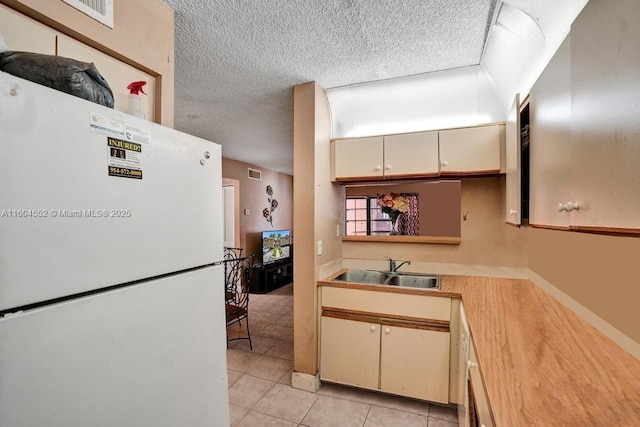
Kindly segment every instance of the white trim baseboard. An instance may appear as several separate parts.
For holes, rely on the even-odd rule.
[[[292,380],[292,387],[298,389],[314,393],[319,389],[320,385],[319,373],[312,375],[299,372],[293,372],[291,380]]]

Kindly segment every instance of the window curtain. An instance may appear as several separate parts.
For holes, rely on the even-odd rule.
[[[408,200],[408,208],[406,212],[398,218],[398,227],[400,234],[415,236],[419,235],[419,220],[418,197],[418,193],[401,193]]]

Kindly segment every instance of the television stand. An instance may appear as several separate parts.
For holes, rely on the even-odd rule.
[[[250,292],[256,294],[264,294],[279,288],[292,282],[293,278],[293,260],[289,257],[288,259],[271,263],[264,265],[255,265],[253,271],[250,287]]]

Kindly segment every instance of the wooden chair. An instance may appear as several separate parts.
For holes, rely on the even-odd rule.
[[[247,337],[227,337],[227,343],[231,341],[243,339],[249,340],[250,349],[252,350],[252,344],[249,327],[249,321],[248,317],[250,281],[254,264],[254,255],[241,258],[232,258],[224,260],[225,267],[226,323],[227,327],[237,323],[241,328],[243,320],[245,320]]]

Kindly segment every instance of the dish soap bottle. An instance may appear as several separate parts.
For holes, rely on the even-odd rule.
[[[145,117],[144,113],[141,110],[141,101],[139,93],[141,92],[146,95],[143,89],[143,86],[146,85],[146,81],[137,81],[129,84],[127,88],[130,92],[128,96],[128,107],[126,112],[140,118],[144,119]]]

